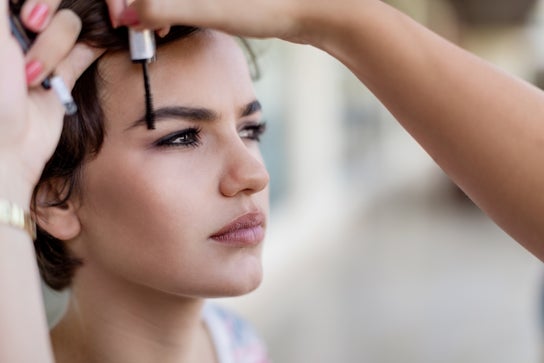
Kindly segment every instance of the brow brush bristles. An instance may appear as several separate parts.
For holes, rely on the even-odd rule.
[[[156,50],[154,32],[147,30],[139,31],[129,28],[129,40],[130,56],[133,63],[141,63],[143,75],[145,96],[145,104],[146,110],[145,117],[148,129],[155,129],[155,117],[152,102],[151,90],[148,72],[148,63],[155,61]]]
[[[144,61],[143,60],[142,65],[144,83],[145,99],[145,106],[146,108],[145,117],[148,130],[155,129],[155,115],[153,107],[152,96],[148,72],[148,62]]]

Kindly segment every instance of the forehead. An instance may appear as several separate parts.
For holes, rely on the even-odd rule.
[[[218,32],[206,30],[162,46],[157,51],[157,60],[149,65],[151,89],[155,107],[178,105],[208,107],[219,111],[228,105],[243,105],[255,97],[249,69],[244,53],[233,37]],[[137,119],[144,111],[144,91],[141,65],[131,63],[128,52],[119,52],[105,55],[100,61],[98,70],[100,75],[99,90],[101,103],[107,119]]]

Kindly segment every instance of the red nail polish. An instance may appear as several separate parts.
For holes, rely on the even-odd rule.
[[[29,85],[41,75],[43,71],[43,67],[41,63],[39,61],[33,60],[26,64],[25,68],[27,85]]]
[[[41,30],[44,25],[49,12],[49,9],[47,5],[42,3],[39,3],[34,6],[29,15],[27,21],[28,26],[32,28],[32,30],[38,31]]]
[[[130,8],[126,8],[120,15],[118,20],[121,25],[130,26],[135,26],[140,24],[140,22],[138,14],[134,9]]]

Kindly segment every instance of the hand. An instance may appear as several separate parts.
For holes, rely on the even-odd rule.
[[[229,33],[243,36],[263,38],[268,37],[276,37],[292,41],[301,42],[300,27],[302,16],[309,15],[313,4],[322,3],[322,1],[269,0],[255,0],[250,2],[243,0],[136,0],[125,8],[125,0],[106,0],[108,4],[113,26],[123,25],[132,26],[139,28],[146,28],[157,29],[166,27],[170,25],[190,25],[221,30]]]
[[[38,86],[44,78],[54,70],[62,77],[70,88],[80,74],[99,55],[96,51],[82,45],[74,45],[80,29],[80,20],[74,13],[68,10],[55,11],[60,0],[27,0],[21,12],[21,18],[24,25],[39,34],[34,44],[27,54],[23,55],[20,47],[11,35],[8,22],[7,1],[0,0],[4,3],[0,7],[0,48],[2,52],[0,59],[0,133],[0,196],[15,199],[22,203],[28,201],[34,185],[38,179],[45,163],[52,154],[60,136],[64,111],[55,93],[51,90],[47,91]]]

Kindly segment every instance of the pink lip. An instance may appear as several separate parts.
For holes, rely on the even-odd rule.
[[[229,245],[242,247],[245,246],[258,245],[264,238],[264,227],[266,219],[263,213],[258,212],[253,213],[249,213],[237,218],[209,237],[221,243]]]

